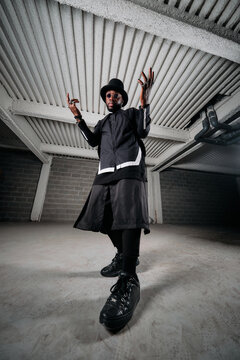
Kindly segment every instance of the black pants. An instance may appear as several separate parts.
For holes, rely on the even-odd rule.
[[[107,233],[111,240],[113,244],[118,250],[118,252],[123,254],[123,271],[130,273],[136,273],[136,261],[139,254],[140,241],[141,231],[141,227],[136,229],[114,230],[108,230]],[[110,195],[109,191],[107,195],[106,204],[104,210],[104,216],[103,225],[105,229],[111,229],[111,225],[113,221],[113,214],[111,206]]]
[[[128,229],[126,230],[120,230],[110,231],[108,234],[113,244],[118,250],[119,253],[123,253],[124,256],[133,257],[139,257],[140,237],[141,233],[141,229]]]
[[[131,256],[138,257],[139,255],[140,238],[141,232],[140,228],[135,229],[115,230],[109,230],[113,221],[113,214],[111,204],[110,195],[110,191],[108,191],[105,208],[104,209],[104,216],[103,225],[105,229],[108,229],[107,233],[111,240],[113,244],[118,250],[118,251],[122,253],[126,256]]]

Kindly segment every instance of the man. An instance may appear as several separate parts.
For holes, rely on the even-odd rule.
[[[87,126],[75,104],[79,102],[77,98],[70,100],[68,92],[67,97],[68,107],[73,113],[82,134],[92,147],[98,146],[98,151],[100,160],[98,171],[88,198],[73,227],[85,230],[100,231],[109,236],[113,244],[117,249],[117,253],[111,263],[101,270],[101,275],[109,277],[119,276],[117,283],[110,288],[111,293],[100,314],[100,323],[113,332],[118,331],[125,326],[132,316],[135,308],[140,298],[140,286],[138,277],[136,273],[136,266],[138,262],[141,229],[143,228],[145,233],[149,233],[148,212],[147,205],[145,165],[145,149],[141,138],[147,137],[150,129],[149,102],[149,96],[154,80],[154,73],[150,67],[148,79],[142,71],[143,80],[137,79],[141,87],[140,99],[141,105],[138,110],[134,108],[122,109],[127,103],[128,96],[120,79],[111,79],[108,84],[102,88],[100,94],[107,107],[109,114],[99,121],[92,132]]]

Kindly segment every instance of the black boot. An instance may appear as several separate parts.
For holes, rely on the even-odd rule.
[[[102,276],[109,277],[114,277],[119,275],[122,269],[123,259],[123,254],[121,253],[116,253],[115,257],[112,260],[111,264],[110,264],[102,269],[100,273],[101,273]]]
[[[117,282],[110,288],[111,294],[107,300],[102,310],[101,311],[99,320],[109,331],[116,332],[122,329],[129,321],[132,317],[134,311],[140,299],[140,286],[138,278],[136,274],[134,275],[123,273],[121,273]]]
[[[111,264],[110,264],[103,268],[100,272],[102,276],[109,277],[114,277],[119,276],[122,270],[123,260],[123,254],[121,253],[116,253],[115,257],[112,260]],[[137,259],[136,264],[136,266],[140,264],[139,259]]]

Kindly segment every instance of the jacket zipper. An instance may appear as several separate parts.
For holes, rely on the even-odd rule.
[[[115,135],[115,123],[116,117],[115,119],[115,114],[113,114],[114,118],[114,124],[112,123],[113,119],[110,121],[109,120],[110,125],[110,129],[111,133],[112,142],[114,157],[115,165],[114,163],[114,168],[116,171],[116,150]]]

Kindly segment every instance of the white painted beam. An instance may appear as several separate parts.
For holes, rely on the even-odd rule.
[[[76,123],[73,115],[67,107],[65,108],[51,105],[35,103],[22,100],[16,100],[12,101],[11,110],[13,114],[20,115],[35,117],[69,123]],[[105,115],[96,114],[85,111],[81,111],[81,113],[88,125],[92,127],[96,125],[97,121],[101,119]]]
[[[146,32],[196,49],[240,63],[240,45],[235,41],[234,34],[231,40],[223,37],[224,33],[218,28],[220,35],[207,30],[206,26],[209,22],[203,22],[195,17],[192,21],[192,23],[184,22],[184,19],[179,20],[180,16],[178,16],[178,20],[166,15],[166,7],[162,6],[154,11],[149,9],[150,5],[146,8],[133,3],[133,1],[121,0],[100,0],[96,1],[82,0],[55,0],[60,3],[69,5],[108,19],[117,22],[142,30]],[[180,15],[180,11],[176,14],[169,14],[172,16]],[[229,32],[225,29],[229,37]],[[200,28],[204,26],[205,24],[205,28]]]
[[[146,157],[145,158],[145,164],[148,166],[152,166],[156,165],[157,161],[157,159],[156,158]]]
[[[49,157],[49,162],[46,164],[42,164],[42,166],[40,175],[36,192],[32,210],[30,219],[32,220],[30,221],[40,221],[43,208],[46,195],[47,187],[51,168],[52,160],[52,156]]]
[[[155,170],[162,171],[169,167],[204,145],[204,143],[197,143],[194,138],[196,134],[198,134],[202,129],[202,119],[199,119],[189,132],[189,140],[184,144],[176,144],[169,149],[164,152],[157,160],[157,165],[151,170]],[[215,110],[219,121],[221,123],[225,122],[228,118],[232,116],[240,110],[240,91],[229,98],[224,99],[215,106]],[[217,131],[213,137],[218,135],[222,131]],[[189,149],[188,148],[189,146],[193,146]]]
[[[43,163],[48,163],[49,159],[48,155],[44,154],[40,149],[40,140],[27,121],[23,116],[13,115],[10,111],[11,104],[12,100],[8,95],[2,85],[0,85],[0,118],[17,136]]]
[[[163,223],[162,204],[161,194],[160,183],[160,174],[157,172],[153,172],[152,173],[151,168],[147,168],[148,189],[148,204],[150,221],[154,223],[159,223],[159,224]]]
[[[156,138],[169,140],[181,142],[187,142],[189,139],[189,131],[187,130],[176,129],[168,127],[156,125],[152,124],[150,127],[150,131],[148,136],[151,137]]]
[[[93,150],[87,149],[78,148],[67,146],[56,145],[50,144],[41,143],[40,148],[43,152],[53,154],[67,155],[72,156],[88,158],[94,159],[98,159],[98,157],[97,150]]]
[[[46,152],[44,153],[56,154],[73,156],[87,158],[94,159],[98,159],[98,155],[97,150],[84,149],[67,146],[54,145],[50,144],[41,143],[40,147],[41,151]],[[156,163],[156,159],[147,157],[145,159],[146,164],[150,166],[154,166]]]
[[[56,121],[68,123],[75,123],[76,122],[72,114],[68,108],[62,108],[55,106],[44,104],[39,104],[22,100],[17,100],[12,102],[11,107],[11,111],[16,115],[22,115],[26,116],[37,117],[45,119],[50,119]],[[186,142],[189,138],[189,134],[187,130],[175,129],[167,127],[160,126],[152,124],[150,130],[149,136],[154,138],[171,140],[173,141]],[[83,117],[89,127],[93,127],[96,125],[97,121],[104,117],[104,115],[91,113],[85,111],[81,111]]]

